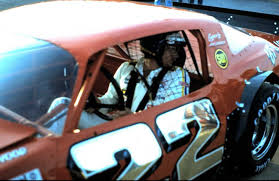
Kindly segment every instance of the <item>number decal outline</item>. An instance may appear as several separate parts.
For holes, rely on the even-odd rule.
[[[125,154],[125,151],[129,153],[129,163],[117,177],[117,180],[123,179],[124,180],[136,180],[140,179],[147,174],[150,169],[157,166],[162,157],[162,150],[157,139],[152,130],[146,123],[137,123],[107,133],[78,142],[71,146],[70,151],[70,165],[72,165],[70,169],[73,173],[77,171],[81,173],[80,176],[86,179],[106,173],[106,171],[112,170],[117,167],[116,171],[119,170],[119,166],[116,154],[121,152]],[[94,154],[90,155],[88,150],[91,150]],[[74,168],[78,168],[78,170],[73,170]],[[114,174],[110,172],[110,175],[116,175]],[[108,144],[110,147],[105,148]]]
[[[200,100],[199,100],[186,104],[163,113],[156,117],[156,130],[166,152],[170,152],[181,146],[189,143],[189,144],[177,162],[175,171],[177,172],[177,180],[186,180],[193,179],[200,175],[209,169],[213,167],[221,162],[224,150],[223,146],[215,149],[203,155],[200,155],[201,150],[203,150],[204,146],[208,145],[216,135],[219,131],[220,127],[220,122],[215,112],[213,105],[209,99],[205,98]],[[189,141],[192,135],[188,127],[195,127],[197,133],[190,144]]]

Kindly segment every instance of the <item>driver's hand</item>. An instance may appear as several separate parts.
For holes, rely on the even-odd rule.
[[[85,110],[86,112],[91,114],[94,113],[95,109],[93,107],[89,107],[89,105]],[[101,103],[101,102],[98,97],[95,97],[95,99],[97,103]],[[88,104],[88,99],[87,102]]]
[[[125,110],[117,111],[110,112],[109,114],[112,119],[115,119],[119,117],[127,115],[133,112],[128,108],[125,108]]]
[[[99,98],[99,96],[97,97],[95,97],[97,103],[101,103],[101,102]]]
[[[91,107],[88,108],[84,110],[86,111],[86,112],[91,114],[94,113],[95,109]]]

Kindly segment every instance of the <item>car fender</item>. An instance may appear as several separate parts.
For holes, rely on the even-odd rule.
[[[279,78],[276,74],[271,71],[267,71],[263,72],[260,72],[247,81],[245,81],[245,86],[243,92],[241,96],[240,103],[236,103],[238,107],[236,111],[239,113],[238,118],[235,123],[233,133],[234,140],[237,144],[246,129],[248,122],[248,118],[250,111],[252,107],[253,101],[257,93],[261,86],[264,82],[269,82],[272,84],[279,84]]]

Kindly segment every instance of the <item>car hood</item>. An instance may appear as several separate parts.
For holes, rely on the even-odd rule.
[[[10,146],[31,137],[36,133],[36,129],[28,126],[11,122],[10,122],[6,120],[0,119],[0,139],[1,137],[0,146],[0,150],[8,146]]]

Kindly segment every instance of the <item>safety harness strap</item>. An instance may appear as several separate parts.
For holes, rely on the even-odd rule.
[[[138,73],[136,71],[132,70],[130,74],[130,76],[131,76],[127,86],[127,91],[126,89],[125,95],[127,98],[125,106],[130,109],[131,109],[132,102],[134,95],[135,88],[138,81]]]
[[[163,67],[162,69],[157,76],[152,79],[152,85],[147,90],[145,95],[139,105],[136,111],[138,111],[143,110],[150,99],[153,100],[155,100],[159,86],[163,78],[167,72],[168,72],[169,68]]]
[[[128,83],[127,89],[125,93],[125,95],[127,98],[126,103],[125,101],[125,106],[130,109],[131,109],[132,101],[133,101],[134,93],[136,86],[136,85],[139,81],[141,79],[144,83],[148,91],[150,88],[150,87],[143,75],[142,76],[136,68],[133,68],[135,69],[131,71],[130,75],[131,77]]]

